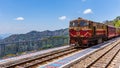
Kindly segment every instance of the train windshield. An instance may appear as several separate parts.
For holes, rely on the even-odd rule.
[[[88,26],[89,24],[88,23],[84,21],[80,21],[80,26]]]
[[[78,22],[70,22],[70,27],[78,27]]]

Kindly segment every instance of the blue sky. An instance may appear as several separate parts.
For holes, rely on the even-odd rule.
[[[80,17],[95,21],[100,22],[107,20],[111,20],[115,18],[115,17],[120,15],[120,0],[0,0],[0,34],[9,33],[15,34],[18,33],[26,33],[33,30],[41,31],[48,30],[55,30],[65,28],[67,28],[69,24],[69,21],[77,18]]]

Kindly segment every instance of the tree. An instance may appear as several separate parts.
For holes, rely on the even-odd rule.
[[[116,16],[116,20],[115,18],[113,22],[115,27],[120,27],[120,16],[118,16],[117,18]]]
[[[120,27],[120,20],[116,20],[118,21],[114,21],[115,28],[116,27]]]

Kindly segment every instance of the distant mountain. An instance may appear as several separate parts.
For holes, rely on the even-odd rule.
[[[68,35],[68,28],[64,29],[63,29],[52,31],[47,30],[45,31],[40,32],[38,31],[32,31],[25,34],[14,34],[2,40],[1,43],[9,43],[14,42],[27,41],[31,41],[40,40],[44,38],[55,36],[64,36]]]
[[[0,37],[0,41],[2,39],[1,35]]]
[[[7,34],[0,34],[0,39],[3,39],[10,36],[12,34],[9,33]]]

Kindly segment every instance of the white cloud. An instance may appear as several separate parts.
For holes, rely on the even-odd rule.
[[[21,21],[25,19],[22,17],[17,17],[15,20]]]
[[[84,14],[90,14],[94,12],[90,9],[86,9],[83,13]]]
[[[57,19],[61,20],[66,20],[68,18],[66,16],[62,16]]]

